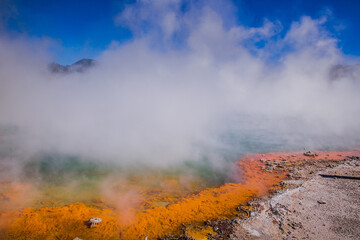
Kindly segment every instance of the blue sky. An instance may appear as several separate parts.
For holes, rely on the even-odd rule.
[[[63,64],[69,64],[81,58],[94,58],[107,48],[112,41],[123,43],[132,39],[131,31],[114,23],[114,19],[124,8],[125,4],[131,4],[135,1],[90,0],[86,1],[68,0],[59,1],[49,0],[5,0],[0,3],[0,14],[3,34],[5,32],[11,35],[25,34],[29,37],[48,37],[58,42],[63,47],[52,49],[55,60]],[[280,21],[284,28],[283,33],[287,30],[293,21],[297,21],[302,16],[306,15],[316,18],[325,15],[329,16],[325,26],[335,38],[339,39],[339,46],[345,54],[356,56],[360,55],[360,9],[360,0],[343,0],[339,1],[333,0],[256,0],[233,0],[237,23],[254,27],[262,25],[265,18],[271,21]]]

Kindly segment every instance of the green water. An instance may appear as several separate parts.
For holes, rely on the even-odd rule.
[[[211,162],[206,158],[196,162],[190,161],[164,168],[153,168],[149,166],[139,164],[132,167],[123,167],[114,163],[103,163],[95,160],[83,159],[79,157],[56,154],[43,153],[35,156],[25,164],[23,168],[24,176],[24,181],[31,181],[40,191],[36,207],[53,206],[63,205],[80,201],[94,206],[101,197],[102,188],[104,188],[104,181],[109,181],[108,179],[112,177],[121,178],[134,185],[138,182],[142,184],[146,183],[148,187],[156,188],[161,186],[161,179],[178,179],[184,176],[195,176],[197,182],[201,185],[198,189],[218,186],[229,180],[223,169],[213,168]]]

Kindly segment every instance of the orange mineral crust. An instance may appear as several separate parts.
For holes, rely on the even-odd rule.
[[[235,183],[228,183],[216,188],[210,188],[166,206],[157,206],[146,209],[127,209],[123,211],[96,208],[79,203],[56,207],[35,209],[27,208],[22,213],[7,230],[7,239],[72,239],[76,237],[83,239],[144,239],[147,235],[149,239],[154,239],[169,234],[180,234],[182,224],[199,224],[208,219],[234,217],[237,213],[236,207],[250,200],[255,197],[267,194],[271,187],[277,184],[285,178],[287,171],[265,171],[261,169],[265,164],[263,160],[296,162],[305,159],[322,159],[341,160],[350,155],[360,156],[359,151],[349,152],[317,152],[317,156],[306,157],[301,153],[280,153],[250,154],[246,155],[234,165],[233,177],[239,181]],[[88,228],[84,223],[92,217],[102,218],[103,222],[92,228]],[[133,217],[126,219],[128,212],[134,213]]]
[[[77,237],[84,239],[119,239],[119,231],[120,227],[117,223],[117,218],[113,212],[109,209],[99,209],[88,207],[82,203],[76,203],[65,206],[57,207],[47,207],[36,210],[31,208],[27,208],[23,210],[21,215],[12,225],[7,233],[7,239],[73,239]],[[91,228],[86,225],[86,221],[92,217],[95,216],[102,218],[102,224]]]

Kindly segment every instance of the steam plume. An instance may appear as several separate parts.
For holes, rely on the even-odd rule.
[[[47,42],[41,39],[28,41],[26,37],[11,41],[4,33],[0,40],[0,123],[3,129],[16,128],[16,138],[10,140],[17,145],[17,155],[29,156],[39,152],[57,152],[114,161],[121,164],[144,163],[164,166],[186,160],[200,159],[205,155],[216,162],[221,158],[221,150],[242,152],[273,148],[342,147],[359,144],[360,126],[358,122],[360,114],[359,71],[353,71],[351,76],[342,74],[340,79],[331,80],[330,74],[335,65],[352,63],[337,46],[337,42],[324,27],[326,17],[315,19],[305,16],[293,23],[290,29],[285,33],[280,22],[265,21],[262,27],[249,27],[237,24],[230,2],[218,1],[191,3],[179,1],[147,1],[143,0],[129,6],[114,19],[116,24],[126,26],[134,32],[134,40],[121,45],[115,41],[98,57],[96,66],[85,72],[62,75],[49,73],[46,67],[51,60],[46,50]],[[2,142],[6,134],[1,132]]]

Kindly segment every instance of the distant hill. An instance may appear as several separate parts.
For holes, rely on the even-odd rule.
[[[330,73],[330,79],[333,80],[350,79],[354,81],[360,81],[360,64],[357,64],[353,65],[336,65],[331,68]]]
[[[68,73],[79,72],[83,72],[95,65],[95,60],[91,59],[82,59],[70,65],[65,65],[65,66],[54,62],[50,64],[49,65],[48,67],[51,72],[56,73]]]

